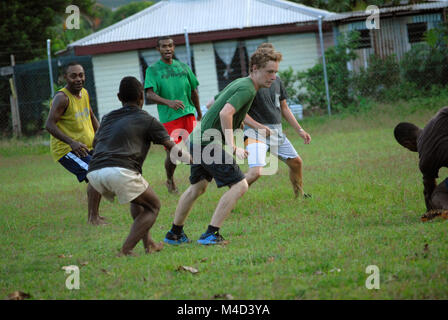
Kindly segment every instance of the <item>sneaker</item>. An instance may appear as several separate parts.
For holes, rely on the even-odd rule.
[[[220,232],[216,232],[214,233],[206,233],[202,234],[198,241],[196,241],[200,244],[205,245],[209,245],[220,244],[224,242],[224,238],[218,233]]]
[[[177,235],[171,231],[168,231],[168,232],[165,237],[164,242],[173,245],[178,245],[184,243],[191,243],[191,241],[184,232],[184,231],[179,235]]]
[[[306,199],[308,198],[312,198],[312,195],[310,194],[304,193],[303,197]]]

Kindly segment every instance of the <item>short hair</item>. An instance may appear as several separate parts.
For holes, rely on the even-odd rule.
[[[420,128],[415,125],[411,123],[407,122],[401,122],[396,126],[394,130],[394,134],[395,138],[399,144],[403,145],[403,142],[407,140],[416,140],[418,136],[419,129]]]
[[[271,44],[273,43],[267,43],[265,42],[258,46],[257,50],[260,49],[273,49],[273,50],[275,49],[273,45]]]
[[[264,48],[260,48],[262,49],[257,49],[252,55],[250,59],[249,68],[250,72],[252,72],[255,65],[259,68],[262,68],[266,66],[269,61],[280,62],[282,59],[282,55],[280,52],[273,50],[275,49]]]
[[[172,37],[170,36],[161,36],[163,37],[159,37],[157,40],[157,44],[156,47],[160,47],[160,41],[167,40],[171,40],[169,39],[173,40],[173,44],[174,42],[174,41]]]
[[[69,63],[64,67],[63,72],[64,70],[64,75],[67,75],[68,70],[71,66],[75,66],[78,65],[84,68],[81,63],[80,63],[76,61],[73,61]]]
[[[143,87],[140,81],[134,77],[132,76],[127,76],[122,79],[120,83],[119,89],[119,93],[118,94],[122,102],[136,102],[140,98],[143,93]]]

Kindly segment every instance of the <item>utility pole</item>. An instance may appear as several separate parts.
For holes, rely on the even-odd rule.
[[[15,137],[21,137],[22,134],[21,129],[21,125],[19,108],[17,92],[16,87],[16,82],[14,69],[15,63],[15,59],[13,54],[11,54],[10,57],[11,63],[11,67],[13,71],[12,75],[14,76],[9,80],[12,94],[10,96],[11,111],[13,135]]]

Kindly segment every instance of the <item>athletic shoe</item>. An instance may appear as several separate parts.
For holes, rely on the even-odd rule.
[[[191,243],[191,241],[186,235],[183,230],[180,235],[177,235],[171,231],[168,231],[164,240],[164,242],[173,245],[177,245],[185,243]]]
[[[310,194],[304,193],[303,197],[306,199],[307,198],[312,198],[312,195]]]
[[[197,241],[199,244],[206,245],[222,244],[224,242],[224,238],[218,233],[220,232],[217,232],[213,233],[206,233],[202,234],[198,241]]]

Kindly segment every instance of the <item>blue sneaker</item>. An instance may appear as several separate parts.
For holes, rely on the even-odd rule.
[[[177,245],[185,243],[190,243],[192,242],[182,230],[182,233],[179,235],[177,235],[171,231],[168,231],[168,232],[165,237],[164,242],[173,245]]]
[[[206,233],[202,234],[198,241],[196,241],[200,244],[205,245],[211,245],[220,244],[224,243],[224,238],[218,233],[220,232],[216,232],[214,233]]]

